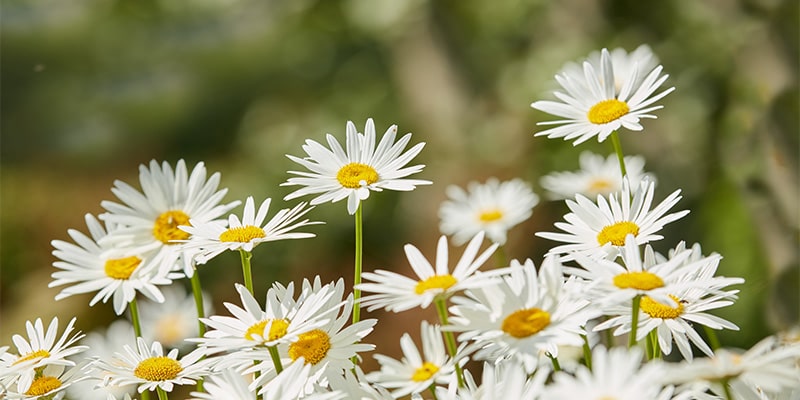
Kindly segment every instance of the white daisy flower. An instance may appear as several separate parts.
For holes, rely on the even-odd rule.
[[[124,319],[117,319],[110,324],[106,330],[89,332],[82,341],[88,348],[82,355],[84,359],[95,359],[108,358],[125,345],[131,345],[135,343],[135,335],[131,323]],[[84,372],[88,379],[73,384],[66,390],[69,398],[85,400],[100,400],[119,399],[136,392],[136,386],[131,384],[122,386],[110,385],[106,386],[98,385],[103,379],[103,374],[95,368]]]
[[[597,204],[578,194],[574,200],[566,200],[567,206],[572,211],[564,216],[565,222],[559,222],[554,225],[565,233],[547,232],[536,232],[536,236],[568,244],[559,245],[551,249],[547,254],[562,254],[563,260],[572,260],[577,255],[599,258],[614,258],[625,243],[626,236],[633,235],[638,246],[652,241],[664,238],[657,234],[665,225],[681,218],[690,212],[687,210],[666,214],[681,198],[677,189],[651,211],[650,207],[653,201],[655,184],[645,178],[641,183],[631,199],[629,183],[626,179],[621,192],[609,195],[608,200],[602,196],[597,196]]]
[[[88,378],[84,374],[88,364],[82,363],[76,366],[66,369],[61,368],[57,370],[44,371],[43,373],[36,375],[28,388],[24,391],[15,392],[13,389],[6,392],[0,392],[0,397],[12,399],[23,399],[30,400],[41,399],[45,400],[61,399],[65,396],[66,390],[76,383],[84,380]]]
[[[161,268],[171,270],[176,267],[182,270],[187,277],[191,277],[194,272],[191,253],[186,252],[176,241],[189,239],[190,234],[178,228],[182,225],[188,225],[191,220],[200,225],[216,220],[230,210],[238,205],[238,201],[225,204],[220,204],[228,189],[217,190],[221,174],[215,173],[206,180],[206,168],[202,162],[198,163],[189,175],[184,160],[178,161],[174,171],[168,162],[163,162],[161,166],[153,159],[148,166],[140,165],[139,176],[142,192],[119,180],[115,181],[112,191],[123,204],[110,201],[102,201],[100,205],[108,211],[99,218],[122,226],[114,235],[105,239],[120,246],[131,247],[144,250],[158,250],[161,254]]]
[[[496,364],[485,362],[482,369],[482,375],[478,384],[466,370],[465,387],[457,387],[457,382],[451,382],[448,388],[436,387],[437,398],[441,400],[498,400],[503,399],[526,400],[536,400],[544,388],[545,382],[549,375],[550,371],[546,369],[538,369],[530,378],[522,365],[512,360],[500,362]]]
[[[523,265],[513,259],[510,267],[503,269],[502,281],[494,285],[468,291],[466,297],[457,297],[453,299],[454,306],[450,307],[451,316],[447,329],[463,333],[459,337],[460,341],[474,341],[482,348],[476,353],[475,358],[493,361],[510,358],[523,364],[527,372],[532,373],[539,363],[539,353],[547,353],[553,357],[558,357],[558,346],[580,346],[584,343],[581,335],[586,333],[582,327],[595,315],[587,308],[589,301],[575,298],[564,286],[562,266],[557,257],[547,257],[538,274],[532,261],[527,259]]]
[[[541,178],[540,183],[543,188],[548,191],[549,197],[553,199],[572,199],[578,194],[592,199],[600,195],[606,197],[623,189],[623,181],[617,156],[613,154],[606,158],[588,151],[580,153],[579,160],[580,170],[573,172],[553,172]],[[625,156],[624,160],[628,179],[632,187],[639,187],[641,180],[645,178],[655,181],[652,175],[644,172],[645,159],[640,156]]]
[[[352,369],[344,371],[342,375],[331,375],[328,377],[330,389],[332,393],[339,393],[343,395],[341,398],[346,399],[372,400],[395,400],[395,397],[385,388],[378,384],[370,383],[360,367],[356,364]]]
[[[49,283],[48,288],[69,284],[73,285],[63,289],[54,299],[59,300],[76,294],[97,292],[88,305],[93,306],[100,301],[106,302],[113,297],[113,306],[116,314],[121,316],[138,291],[155,302],[162,302],[164,297],[156,285],[170,285],[172,281],[163,270],[158,267],[158,258],[153,251],[142,253],[130,252],[103,241],[111,233],[117,229],[114,223],[106,223],[107,231],[93,215],[86,214],[85,219],[91,238],[77,230],[71,229],[67,232],[73,239],[75,244],[59,240],[55,240],[51,242],[55,250],[51,253],[60,260],[52,264],[60,270],[51,274],[54,281]]]
[[[613,68],[615,93],[618,95],[629,79],[634,78],[633,86],[637,87],[641,85],[648,73],[659,65],[659,61],[648,45],[644,44],[638,47],[633,51],[629,53],[624,48],[616,48],[609,51],[611,63]],[[574,80],[579,81],[584,78],[583,65],[569,61],[563,68],[561,72],[562,75],[568,75]],[[601,51],[592,51],[585,61],[590,63],[596,71],[601,69],[602,61],[602,56]]]
[[[667,79],[668,75],[662,73],[662,66],[658,66],[648,73],[644,80],[640,82],[638,77],[640,73],[638,66],[631,68],[630,75],[621,79],[616,79],[610,53],[603,48],[599,67],[588,61],[583,62],[583,76],[577,76],[571,73],[560,73],[554,77],[567,93],[557,91],[553,93],[560,101],[539,100],[531,104],[533,108],[564,118],[560,120],[541,122],[536,125],[559,125],[535,134],[535,136],[545,135],[551,138],[577,139],[572,144],[577,145],[596,136],[599,142],[603,141],[613,132],[623,127],[634,132],[643,130],[639,119],[648,118],[657,118],[651,112],[664,107],[655,103],[674,90],[672,87],[654,95],[656,91]],[[616,84],[618,80],[624,84],[617,92]]]
[[[454,244],[462,245],[481,231],[485,231],[487,237],[494,242],[501,245],[505,244],[508,230],[514,226],[526,220],[531,216],[533,207],[538,204],[539,198],[531,189],[529,185],[518,178],[500,183],[496,178],[489,178],[485,184],[470,182],[467,187],[468,191],[454,185],[449,186],[447,190],[448,200],[442,203],[439,209],[440,225],[440,231],[447,235],[452,235]]]
[[[208,374],[204,362],[200,361],[204,354],[199,351],[193,351],[178,360],[178,349],[173,349],[165,356],[161,343],[154,342],[150,345],[140,336],[136,341],[137,345],[135,349],[128,345],[123,345],[124,353],[115,353],[111,359],[100,359],[95,366],[105,376],[102,385],[113,385],[122,386],[132,384],[138,385],[138,392],[142,394],[145,390],[154,391],[158,388],[170,393],[176,385],[191,385]]]
[[[362,298],[361,305],[370,311],[379,308],[384,308],[388,311],[400,312],[416,307],[426,308],[437,298],[447,298],[460,291],[487,285],[493,282],[490,274],[477,273],[478,268],[489,258],[498,246],[497,242],[478,255],[478,251],[483,241],[484,233],[480,231],[469,243],[454,269],[450,272],[448,261],[448,245],[446,236],[441,236],[438,242],[435,269],[417,248],[410,244],[405,245],[404,249],[410,264],[418,279],[412,279],[394,272],[378,269],[374,273],[366,272],[362,275],[365,281],[373,281],[355,286],[362,291],[376,293]]]
[[[191,392],[192,400],[217,400],[221,399],[232,400],[251,400],[255,398],[255,392],[249,389],[249,380],[240,374],[231,369],[226,369],[217,374],[208,376],[204,381],[203,388],[206,392]]]
[[[297,239],[315,237],[313,233],[291,232],[295,229],[308,225],[319,224],[323,222],[312,222],[307,219],[299,220],[314,207],[307,208],[305,203],[301,203],[290,209],[280,209],[268,222],[264,223],[271,203],[270,197],[263,201],[256,214],[253,196],[246,199],[243,215],[241,219],[233,213],[229,216],[227,226],[219,221],[212,221],[208,222],[189,220],[189,226],[179,226],[182,230],[191,235],[191,239],[183,242],[183,248],[193,250],[196,262],[203,264],[227,250],[235,251],[242,250],[251,252],[255,246],[265,242],[289,239]]]
[[[367,374],[367,379],[388,389],[393,389],[392,394],[397,397],[424,391],[434,384],[448,384],[454,377],[455,363],[448,355],[444,344],[441,329],[438,325],[431,325],[423,319],[420,329],[420,334],[422,342],[422,353],[415,345],[410,335],[406,333],[399,339],[403,355],[402,361],[381,354],[373,356],[381,366],[381,370]]]
[[[287,155],[293,161],[305,167],[312,172],[288,171],[298,177],[290,178],[280,186],[300,185],[304,187],[287,195],[283,200],[289,200],[311,194],[321,194],[310,201],[312,205],[339,201],[347,197],[348,201],[347,207],[350,215],[355,214],[360,202],[367,199],[371,191],[380,191],[384,189],[400,191],[410,191],[415,189],[417,185],[425,185],[433,183],[427,180],[401,179],[411,175],[420,172],[425,165],[405,166],[425,147],[423,142],[402,153],[411,138],[411,133],[405,135],[395,143],[397,126],[393,125],[389,127],[376,147],[376,134],[373,119],[367,119],[364,133],[359,133],[352,122],[348,121],[346,129],[346,152],[331,134],[326,136],[330,150],[314,140],[307,140],[303,148],[309,157],[303,158]]]
[[[72,318],[65,328],[63,334],[58,338],[58,318],[54,316],[45,332],[42,320],[38,317],[33,324],[26,320],[26,331],[28,339],[18,334],[12,335],[12,340],[19,354],[5,353],[0,355],[0,370],[4,370],[9,375],[4,383],[8,385],[16,383],[17,393],[24,393],[29,390],[36,376],[40,374],[52,376],[58,376],[67,365],[73,367],[77,364],[67,358],[86,350],[86,346],[75,344],[85,336],[77,330],[71,337],[76,319]]]
[[[564,372],[557,372],[554,376],[554,382],[546,386],[540,397],[541,400],[585,399],[646,400],[666,400],[671,398],[673,392],[671,387],[664,387],[660,379],[664,372],[664,366],[660,363],[650,363],[642,364],[642,351],[638,348],[627,349],[619,347],[607,350],[604,346],[596,346],[592,352],[592,370],[580,365],[574,376]]]
[[[198,320],[197,309],[193,293],[188,291],[182,285],[173,285],[163,289],[164,303],[158,303],[150,301],[146,301],[138,303],[141,326],[148,327],[142,334],[147,342],[157,341],[167,349],[178,348],[184,350],[191,344],[185,340],[198,336]],[[203,308],[206,313],[213,313],[213,308],[207,294],[203,296]]]

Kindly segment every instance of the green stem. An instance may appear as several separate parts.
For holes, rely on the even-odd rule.
[[[631,348],[636,344],[637,340],[636,340],[638,324],[641,295],[637,295],[633,298],[632,311],[631,323],[632,325],[628,343],[628,347]]]
[[[647,348],[647,352],[648,360],[659,359],[661,358],[661,351],[660,346],[658,341],[658,337],[657,330],[654,330],[648,333]]]
[[[624,156],[622,150],[620,140],[617,131],[611,132],[611,140],[620,165],[620,169],[623,179],[627,174],[624,160]]]
[[[352,314],[352,322],[354,324],[360,321],[360,303],[361,291],[355,287],[361,283],[363,246],[363,232],[362,227],[363,223],[362,206],[363,203],[360,202],[355,214],[355,256],[354,277],[354,287],[353,292],[354,304]]]
[[[429,389],[432,395],[433,400],[438,400],[435,389],[436,388],[436,384],[434,383],[429,386]]]
[[[464,387],[464,380],[463,371],[459,363],[456,359],[457,347],[455,337],[452,331],[443,331],[446,346],[449,354],[455,361],[456,374],[459,387]],[[442,327],[448,326],[448,314],[446,302],[446,299],[442,298],[436,298],[434,302]]]
[[[497,249],[495,253],[496,264],[496,268],[500,268],[508,266],[506,253],[504,244],[502,245],[497,247]]]
[[[274,366],[278,374],[282,372],[283,368],[278,351],[277,346],[268,346],[269,353],[271,357]]]
[[[592,356],[591,349],[588,338],[588,335],[582,334],[581,336],[583,340],[583,347],[584,363],[589,370],[592,371]]]
[[[203,298],[200,279],[197,269],[195,267],[194,273],[190,279],[192,290],[197,312],[198,320],[198,337],[203,337],[206,331],[204,323],[200,319],[205,317]],[[203,392],[203,379],[197,379],[197,392]]]
[[[559,362],[557,358],[557,357],[552,356],[548,351],[547,356],[550,358],[554,368],[554,372],[562,371],[561,370],[560,364]]]
[[[164,390],[159,387],[157,387],[157,391],[159,400],[168,400],[168,394]]]
[[[710,344],[711,349],[715,351],[721,347],[721,345],[718,337],[715,330],[710,328],[707,326],[703,326],[704,330],[705,333],[709,341],[709,346]]]
[[[725,397],[726,400],[733,400],[734,398],[731,392],[731,390],[729,384],[728,379],[726,379],[721,382],[722,384]]]
[[[254,293],[253,288],[251,267],[251,263],[252,253],[244,250],[240,250],[241,260],[245,287],[247,288],[251,295]]]
[[[136,337],[142,337],[142,334],[140,320],[136,298],[134,297],[129,304],[132,322],[134,328],[134,332]]]

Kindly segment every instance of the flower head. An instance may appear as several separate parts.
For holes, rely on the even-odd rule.
[[[623,181],[617,156],[612,154],[606,158],[588,151],[584,151],[580,155],[579,160],[580,170],[573,172],[553,172],[541,178],[540,182],[543,188],[548,191],[549,197],[555,199],[573,199],[577,193],[589,198],[595,198],[599,195],[606,197],[622,190]],[[628,156],[624,158],[628,180],[632,187],[638,187],[642,179],[646,177],[654,183],[654,178],[643,170],[645,162],[641,156]]]

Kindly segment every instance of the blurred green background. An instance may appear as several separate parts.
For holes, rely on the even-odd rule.
[[[747,347],[767,334],[798,323],[799,306],[798,165],[798,40],[799,2],[793,0],[635,1],[407,0],[281,1],[259,0],[4,0],[2,9],[1,210],[0,344],[9,344],[12,333],[23,332],[25,319],[78,316],[78,327],[86,331],[114,319],[110,304],[88,308],[89,294],[54,302],[57,289],[48,289],[53,261],[51,239],[67,240],[69,227],[85,231],[84,213],[101,214],[100,200],[115,200],[109,189],[117,178],[138,187],[138,165],[152,160],[205,162],[210,172],[221,171],[228,201],[247,197],[282,199],[292,188],[279,187],[297,167],[284,154],[303,155],[300,145],[308,138],[320,141],[330,132],[343,141],[345,122],[352,119],[361,130],[367,117],[374,117],[379,133],[396,122],[401,133],[413,132],[412,144],[423,141],[428,145],[416,161],[428,165],[417,177],[435,182],[410,193],[378,192],[365,203],[365,268],[410,272],[401,247],[411,242],[432,258],[438,233],[437,211],[447,185],[474,180],[524,178],[542,195],[537,179],[554,170],[576,170],[578,154],[585,149],[610,154],[611,144],[591,142],[575,148],[568,142],[533,137],[536,122],[552,118],[528,107],[533,100],[550,98],[555,74],[565,62],[578,60],[599,48],[651,46],[677,90],[665,98],[657,120],[645,121],[645,133],[622,133],[625,153],[645,155],[648,170],[657,175],[659,199],[680,187],[685,195],[679,206],[693,212],[670,227],[655,247],[663,252],[683,240],[723,254],[720,274],[747,278],[737,305],[719,313],[741,326],[743,332],[722,334],[724,344]],[[254,250],[255,288],[262,293],[273,279],[285,282],[319,274],[328,281],[342,275],[351,284],[353,223],[344,203],[319,205],[310,216],[327,224],[310,228],[316,239],[266,244]],[[531,258],[538,264],[552,242],[532,236],[535,231],[550,231],[567,210],[563,203],[541,201],[530,220],[511,231],[507,254],[515,258]],[[216,259],[199,271],[220,312],[222,300],[235,301],[232,285],[242,279],[237,254]],[[385,316],[380,312],[366,314],[383,319],[369,339],[384,354],[398,354],[397,338],[407,329],[416,337],[419,318],[434,317],[432,312]]]

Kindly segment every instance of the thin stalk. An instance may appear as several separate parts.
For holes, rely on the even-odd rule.
[[[618,159],[621,173],[623,178],[627,175],[627,173],[624,160],[624,156],[622,150],[620,140],[617,131],[613,131],[610,135],[613,147]]]
[[[157,387],[157,391],[159,400],[168,400],[168,393],[159,387]]]
[[[142,337],[142,334],[140,320],[136,298],[134,297],[129,304],[132,322],[134,328],[134,332],[136,337]]]
[[[277,346],[268,346],[269,353],[271,357],[274,366],[278,374],[282,372],[283,368],[278,351]]]
[[[507,266],[507,258],[504,244],[500,246],[498,246],[496,252],[495,250],[496,268],[501,268]]]
[[[192,289],[198,318],[197,320],[198,324],[198,337],[203,337],[206,331],[204,323],[199,320],[205,317],[203,298],[200,279],[197,269],[195,267],[194,273],[190,279]],[[198,392],[203,392],[203,379],[197,379],[197,388]]]
[[[728,379],[726,379],[721,382],[722,384],[725,397],[726,400],[733,400],[734,398],[731,392],[731,390],[729,384]]]
[[[704,325],[703,327],[706,335],[709,341],[709,346],[710,344],[711,349],[715,351],[721,347],[721,345],[718,337],[715,330],[710,328],[709,327]]]
[[[659,359],[661,358],[661,351],[660,346],[658,341],[658,337],[657,330],[650,331],[648,334],[646,345],[647,343],[647,354],[648,360]]]
[[[550,353],[547,353],[547,356],[550,358],[553,365],[554,371],[555,372],[561,371],[560,363],[559,362],[557,358],[557,357],[552,356]]]
[[[436,388],[436,384],[434,383],[429,386],[429,389],[432,395],[433,400],[438,400],[435,389]]]
[[[628,343],[629,348],[633,347],[636,343],[637,332],[639,316],[640,303],[641,299],[641,295],[637,295],[633,298],[631,324],[632,322],[631,330]]]
[[[240,253],[243,272],[244,282],[246,288],[247,288],[251,295],[253,294],[253,285],[252,280],[251,263],[252,253],[244,250],[240,249]]]
[[[443,331],[446,346],[449,354],[455,361],[456,374],[459,387],[464,387],[464,380],[463,371],[460,365],[456,359],[457,347],[455,337],[452,331]],[[446,299],[442,298],[436,298],[434,302],[442,327],[449,325],[448,320],[448,314],[446,302]]]
[[[360,321],[360,303],[361,291],[355,287],[361,283],[363,247],[363,232],[362,227],[363,223],[362,206],[363,203],[360,202],[355,214],[355,255],[354,278],[354,287],[353,292],[354,304],[352,314],[352,323],[354,324]]]
[[[592,356],[591,349],[588,338],[588,335],[582,334],[581,336],[583,340],[583,347],[584,363],[589,370],[592,371]]]

